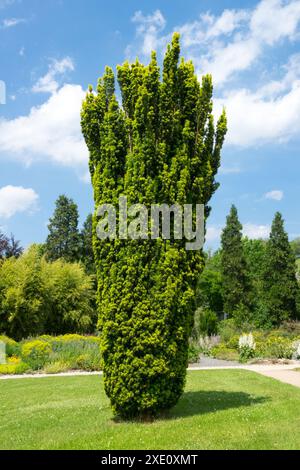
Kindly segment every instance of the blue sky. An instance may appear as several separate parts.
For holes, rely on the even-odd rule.
[[[215,85],[215,115],[226,105],[229,123],[229,129],[218,180],[222,184],[213,198],[207,236],[207,247],[218,247],[220,232],[231,204],[236,204],[246,234],[251,237],[267,237],[274,213],[278,210],[283,213],[290,239],[300,235],[299,201],[300,81],[300,0],[229,1],[161,0],[132,1],[110,0],[0,0],[0,80],[6,84],[6,103],[0,105],[0,227],[8,233],[12,232],[26,246],[33,242],[43,242],[47,234],[47,223],[59,194],[65,193],[78,203],[82,222],[93,207],[92,194],[87,171],[87,151],[81,136],[79,120],[80,104],[89,83],[94,84],[106,65],[115,66],[127,59],[138,57],[147,62],[151,49],[157,49],[160,59],[173,31],[181,31],[183,56],[194,59],[197,74],[212,73]]]

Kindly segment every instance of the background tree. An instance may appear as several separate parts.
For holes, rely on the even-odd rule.
[[[14,257],[18,257],[22,254],[23,250],[21,246],[19,241],[15,239],[14,235],[12,233],[9,237],[4,234],[0,231],[0,259]]]
[[[290,244],[295,257],[298,259],[299,257],[300,259],[300,237],[297,237],[297,238],[291,241]]]
[[[268,312],[264,300],[264,296],[263,275],[265,268],[266,249],[267,241],[260,239],[250,239],[246,237],[242,240],[248,271],[253,291],[253,313],[252,315],[253,323],[257,327],[267,328],[272,327],[268,316]]]
[[[83,227],[80,234],[81,240],[81,247],[80,258],[85,266],[86,270],[89,274],[95,273],[95,266],[93,248],[92,243],[92,239],[93,219],[92,214],[89,214],[84,222]]]
[[[215,129],[212,112],[212,81],[210,76],[204,76],[200,85],[191,62],[180,61],[179,35],[175,34],[164,58],[162,81],[154,52],[149,66],[145,66],[137,61],[131,65],[127,62],[118,68],[118,79],[124,107],[120,107],[114,93],[114,73],[109,67],[98,83],[96,94],[90,89],[82,108],[82,129],[90,154],[90,168],[96,208],[103,203],[118,204],[119,194],[126,194],[129,204],[142,203],[149,208],[152,203],[204,203],[206,217],[210,210],[208,203],[217,186],[215,178],[220,162],[220,153],[226,131],[226,116],[222,114]],[[156,412],[174,405],[183,391],[188,359],[188,342],[193,323],[196,284],[204,265],[204,257],[202,251],[186,251],[185,240],[98,240],[94,231],[93,242],[98,281],[99,327],[101,331],[105,389],[115,412],[125,417]],[[98,222],[94,217],[94,229]]]
[[[231,316],[233,316],[238,324],[251,320],[252,288],[247,264],[244,252],[242,240],[242,226],[239,221],[236,207],[232,206],[226,221],[226,225],[222,233],[221,240],[222,251],[221,254],[221,266],[223,290],[224,311]]]
[[[15,239],[14,235],[12,233],[8,239],[8,244],[6,250],[6,258],[13,257],[14,257],[18,258],[23,252],[24,251],[22,246],[20,245],[20,241]]]
[[[46,242],[46,254],[48,259],[52,261],[62,258],[70,262],[78,260],[80,255],[80,237],[78,229],[78,208],[72,199],[68,198],[64,195],[60,195],[55,204],[56,205],[53,217],[50,220],[48,227],[49,233]]]
[[[54,262],[49,262],[42,256],[38,245],[34,245],[18,258],[13,257],[2,261],[0,267],[0,331],[18,340],[31,336],[46,334],[81,333],[94,331],[95,321],[93,277],[86,274],[82,266],[77,263],[68,263],[62,259]]]
[[[0,231],[0,259],[3,259],[5,257],[7,249],[8,249],[8,240],[7,236]]]
[[[277,211],[273,221],[269,240],[267,244],[265,268],[263,276],[263,290],[268,313],[268,318],[273,325],[278,325],[283,321],[289,319],[295,319],[297,315],[296,302],[299,288],[297,282],[295,274],[295,258],[288,240],[288,236],[284,229],[284,222],[281,214]]]

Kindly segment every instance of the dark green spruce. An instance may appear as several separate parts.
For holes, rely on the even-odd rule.
[[[265,269],[263,275],[263,289],[269,321],[274,325],[278,325],[283,321],[289,319],[295,319],[297,315],[296,306],[296,301],[299,289],[295,274],[295,256],[289,243],[287,234],[284,228],[284,222],[281,214],[277,211],[273,221],[269,240],[267,244],[266,252]]]
[[[55,203],[56,207],[52,218],[50,218],[48,227],[49,233],[46,241],[46,245],[45,249],[47,258],[52,261],[62,258],[69,262],[78,261],[80,254],[80,237],[78,229],[78,208],[76,203],[72,199],[67,197],[64,195],[60,195]]]
[[[221,253],[221,268],[223,288],[223,293],[224,311],[228,316],[233,316],[238,324],[241,324],[251,320],[252,287],[242,241],[242,226],[239,220],[236,207],[233,205],[226,220],[226,225],[222,232],[221,241],[222,250]]]

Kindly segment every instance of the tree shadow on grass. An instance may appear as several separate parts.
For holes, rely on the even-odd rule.
[[[213,391],[194,391],[184,393],[176,406],[164,414],[163,419],[171,419],[204,414],[217,412],[218,411],[236,408],[253,406],[264,403],[270,400],[270,398],[266,396],[251,395],[247,393],[243,392]]]
[[[158,420],[171,420],[186,417],[206,414],[229,409],[244,407],[248,407],[264,403],[270,400],[270,397],[266,396],[259,396],[253,395],[243,392],[213,391],[191,391],[183,394],[176,406],[169,410],[162,411],[157,416],[149,415],[144,415],[129,420],[129,421],[139,423],[150,424]],[[124,423],[123,419],[117,416],[112,419],[115,424],[120,423]]]

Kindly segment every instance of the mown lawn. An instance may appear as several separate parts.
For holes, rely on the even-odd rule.
[[[178,405],[170,412],[168,417],[157,420],[151,423],[121,422],[114,421],[103,389],[102,378],[97,376],[69,377],[56,377],[0,381],[0,449],[7,449],[153,449],[157,450],[188,449],[300,449],[300,389],[251,372],[239,370],[214,370],[210,371],[189,371],[186,390]]]

